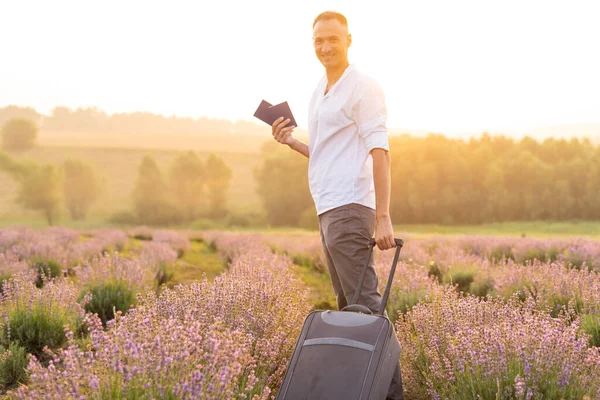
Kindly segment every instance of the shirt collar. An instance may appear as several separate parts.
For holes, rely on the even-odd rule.
[[[331,95],[332,95],[341,82],[355,69],[354,64],[349,64],[345,70],[344,71],[342,75],[338,80],[330,89],[326,95],[323,97],[327,97]],[[325,87],[327,83],[327,77],[325,76],[323,80],[324,82]]]

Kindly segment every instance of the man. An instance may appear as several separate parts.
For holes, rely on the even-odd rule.
[[[313,24],[313,42],[316,55],[325,68],[325,75],[318,84],[311,98],[309,109],[309,145],[296,140],[292,135],[294,126],[286,126],[291,120],[280,118],[273,123],[272,128],[274,139],[309,158],[309,186],[318,214],[321,239],[338,305],[340,310],[351,302],[369,251],[368,243],[374,233],[378,249],[385,250],[395,247],[393,230],[389,212],[390,194],[390,158],[386,124],[387,112],[383,92],[374,80],[363,74],[348,62],[348,49],[352,42],[346,18],[338,12],[325,12],[317,16]],[[378,311],[382,296],[378,291],[378,280],[371,259],[359,302],[374,312]],[[398,364],[387,399],[402,399],[402,383]]]

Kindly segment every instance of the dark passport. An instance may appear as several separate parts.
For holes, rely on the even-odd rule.
[[[290,122],[285,126],[297,126],[296,122],[287,101],[276,105],[272,105],[264,100],[262,100],[259,106],[254,114],[255,117],[268,124],[268,125],[272,125],[274,121],[281,117],[284,117],[284,120],[289,118]]]

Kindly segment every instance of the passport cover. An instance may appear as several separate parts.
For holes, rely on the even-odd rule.
[[[284,117],[284,120],[289,118],[290,122],[285,126],[297,126],[297,124],[287,101],[276,105],[272,105],[263,99],[255,112],[254,116],[269,125],[272,125],[274,121],[281,117]]]

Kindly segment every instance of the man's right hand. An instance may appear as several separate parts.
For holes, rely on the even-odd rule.
[[[273,122],[272,128],[272,132],[274,139],[283,144],[290,146],[295,142],[295,138],[291,134],[295,126],[291,126],[287,127],[286,125],[290,122],[290,119],[284,119],[281,117]]]

